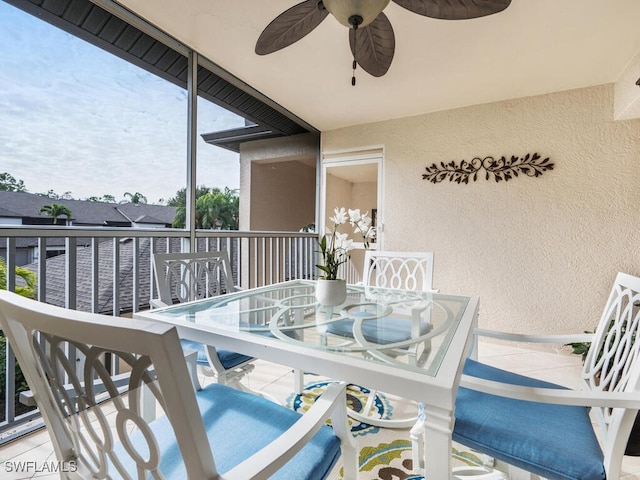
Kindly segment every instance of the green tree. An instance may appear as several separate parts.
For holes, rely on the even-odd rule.
[[[57,224],[58,217],[65,215],[69,220],[72,216],[72,212],[67,206],[59,204],[54,203],[49,205],[45,205],[41,207],[38,213],[40,214],[43,213],[53,218],[53,224]]]
[[[106,194],[101,197],[93,196],[87,198],[86,200],[89,201],[94,202],[115,203],[116,201],[114,196],[112,195]]]
[[[209,193],[199,198],[196,203],[196,210],[197,214],[200,218],[200,228],[207,229],[214,229],[218,228],[228,230],[238,230],[239,198],[236,192],[226,186],[224,192],[217,188],[213,188]]]
[[[15,274],[23,280],[26,285],[16,285],[16,293],[28,298],[36,298],[36,276],[34,272],[22,267],[15,267]],[[7,267],[4,258],[0,257],[0,290],[5,290],[7,287]]]
[[[223,191],[218,188],[208,188],[204,186],[199,186],[196,190],[196,228],[205,229],[213,229],[218,228],[223,229],[234,230],[238,230],[239,206],[239,197],[236,190],[230,189],[227,186]],[[174,228],[184,228],[186,223],[185,219],[186,215],[186,189],[182,189],[177,192],[176,196],[168,201],[168,205],[177,207],[176,214],[173,224]]]
[[[26,188],[22,180],[18,180],[8,173],[4,172],[5,173],[0,173],[0,191],[25,192],[26,192]]]
[[[186,188],[182,188],[176,192],[176,196],[171,198],[167,201],[167,205],[176,207],[180,207],[180,206],[184,207],[186,203]],[[203,185],[196,187],[196,199],[205,194],[209,193],[210,189]]]
[[[65,192],[61,195],[54,192],[55,191],[51,189],[44,193],[37,193],[37,195],[46,197],[57,200],[68,200],[73,199],[73,196],[72,196],[70,191]]]
[[[124,192],[125,203],[127,200],[131,203],[136,204],[147,204],[147,197],[142,194],[138,192],[133,193],[133,194],[129,192]]]
[[[176,207],[176,214],[172,226],[175,228],[184,228],[186,223],[186,188],[178,190],[175,197],[168,199],[167,205]],[[196,187],[196,201],[200,197],[208,193],[210,189],[203,185]]]

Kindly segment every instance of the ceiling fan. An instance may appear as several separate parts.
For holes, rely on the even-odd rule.
[[[391,23],[383,11],[391,0],[306,0],[288,9],[274,19],[263,31],[257,41],[255,51],[259,55],[266,55],[284,48],[300,40],[318,26],[330,13],[342,24],[350,28],[349,35],[350,47],[354,58],[352,84],[355,85],[355,70],[357,65],[373,76],[378,77],[383,76],[390,67],[395,51],[395,37]],[[447,20],[459,20],[477,18],[501,12],[510,5],[511,0],[392,0],[397,4],[417,14],[433,18]]]

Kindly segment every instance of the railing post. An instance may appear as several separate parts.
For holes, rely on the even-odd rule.
[[[37,296],[38,300],[42,302],[46,302],[47,264],[46,244],[47,242],[46,238],[42,237],[38,237],[38,251],[37,274],[38,281],[37,282]]]
[[[138,312],[139,308],[139,302],[140,298],[139,291],[140,283],[139,279],[140,259],[140,241],[139,237],[134,237],[133,242],[132,267],[132,285],[133,289],[132,296],[132,313]]]
[[[66,237],[65,241],[66,267],[66,282],[65,303],[65,307],[74,310],[77,308],[77,237]]]
[[[15,270],[16,264],[15,262],[16,238],[9,237],[7,240],[7,250],[6,269],[7,273],[6,278],[6,288],[10,291],[15,292],[16,285]]]
[[[157,288],[155,280],[153,260],[153,256],[156,251],[157,247],[157,238],[153,237],[149,239],[149,275],[149,301],[154,298],[154,294]],[[166,240],[166,244],[167,250],[169,243],[169,237]]]
[[[113,290],[112,299],[112,314],[117,317],[120,313],[120,291],[119,287],[120,281],[120,246],[118,238],[113,238],[113,268],[112,283]]]
[[[6,346],[5,355],[6,368],[5,377],[5,389],[6,394],[5,401],[5,421],[10,423],[15,420],[15,397],[16,393],[15,388],[15,365],[16,367],[15,357],[7,338],[5,337]]]
[[[99,312],[100,305],[99,304],[99,243],[96,238],[91,238],[91,255],[92,259],[91,274],[91,283],[92,281],[91,290],[92,294],[91,303],[91,312]]]

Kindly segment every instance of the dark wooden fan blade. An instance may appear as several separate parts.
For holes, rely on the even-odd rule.
[[[275,52],[292,44],[301,39],[318,26],[327,16],[328,12],[324,7],[319,0],[307,0],[292,7],[281,14],[272,21],[264,30],[257,41],[255,49],[256,54],[260,55],[264,55]]]
[[[356,30],[352,29],[349,30],[349,38],[351,50],[358,64],[368,73],[373,76],[378,77],[383,76],[388,71],[393,59],[395,48],[395,38],[392,26],[385,14],[381,12],[375,20],[365,27]]]
[[[417,14],[433,18],[448,20],[459,20],[476,18],[498,13],[506,9],[510,4],[512,0],[392,0],[397,4]]]

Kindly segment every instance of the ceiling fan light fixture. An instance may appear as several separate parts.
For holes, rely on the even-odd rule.
[[[350,28],[353,26],[352,18],[357,17],[362,17],[362,22],[358,24],[358,27],[364,27],[374,21],[377,17],[386,7],[390,2],[390,0],[323,0],[324,5],[329,12],[343,25]]]
[[[358,66],[374,77],[380,77],[386,74],[391,65],[395,50],[395,36],[390,20],[383,12],[392,0],[302,0],[274,18],[261,33],[256,43],[255,52],[259,55],[266,55],[280,50],[300,40],[320,25],[325,18],[331,14],[343,25],[348,28],[349,45],[353,58],[352,66],[354,73],[351,84],[355,85],[355,71]],[[393,0],[396,5],[409,11],[423,16],[445,20],[461,20],[477,18],[502,12],[509,6],[512,0]]]

